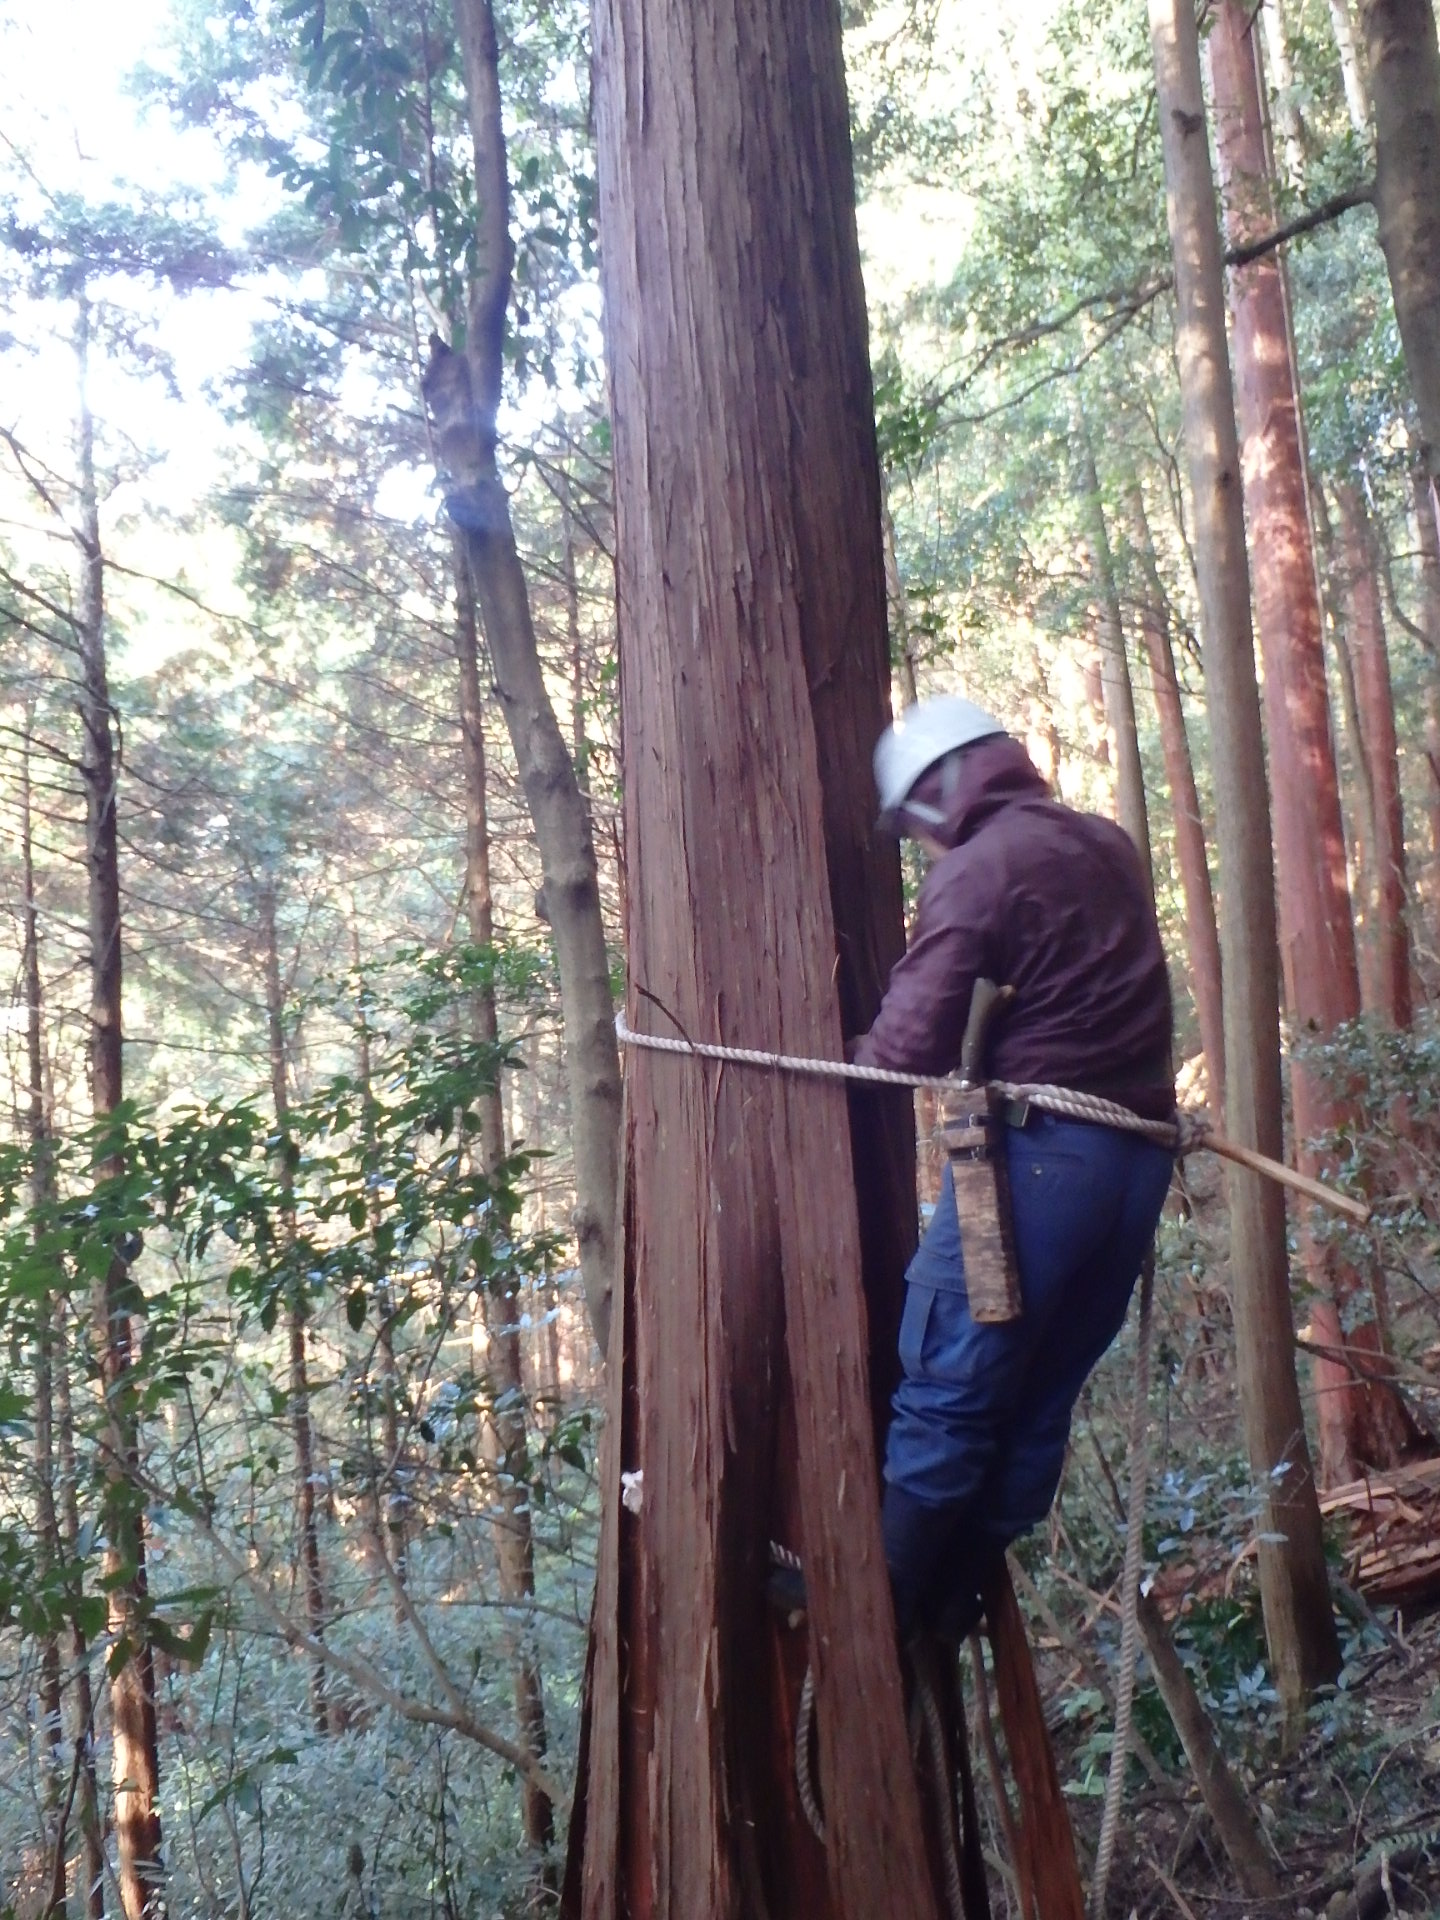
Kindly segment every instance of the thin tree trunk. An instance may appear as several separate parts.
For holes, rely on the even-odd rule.
[[[888,490],[882,473],[882,531],[891,654],[899,677],[902,708],[914,705],[918,698],[916,661],[913,649],[908,596],[900,566],[894,521],[889,502]]]
[[[1095,598],[1102,659],[1103,702],[1108,728],[1114,741],[1117,819],[1139,851],[1147,883],[1153,888],[1153,865],[1146,798],[1134,699],[1119,595],[1099,478],[1087,424],[1081,414],[1078,420],[1081,496],[1086,526],[1085,545]]]
[[[1341,481],[1335,487],[1341,537],[1342,583],[1360,723],[1360,741],[1373,800],[1373,836],[1370,853],[1374,893],[1370,944],[1374,974],[1366,1007],[1398,1029],[1409,1028],[1413,1017],[1405,838],[1394,699],[1372,534],[1362,496],[1351,481]]]
[[[513,250],[509,229],[509,189],[492,0],[457,0],[455,19],[464,61],[478,200],[475,273],[470,292],[466,353],[462,359],[434,340],[424,389],[436,426],[450,515],[461,532],[479,603],[495,682],[543,862],[545,912],[553,933],[559,975],[571,1102],[576,1198],[575,1224],[586,1303],[602,1356],[606,1353],[615,1253],[615,1215],[619,1175],[620,1078],[608,962],[592,833],[585,803],[544,681],[524,573],[495,456]]]
[[[1428,645],[1425,691],[1426,807],[1429,847],[1429,933],[1434,953],[1440,956],[1440,536],[1430,509],[1429,479],[1418,469],[1412,477],[1414,519],[1417,537],[1421,621]]]
[[[1160,577],[1144,501],[1138,481],[1131,478],[1127,500],[1142,573],[1140,625],[1150,667],[1168,786],[1170,790],[1186,923],[1187,956],[1211,1100],[1217,1116],[1225,1111],[1225,1067],[1221,955],[1204,825],[1186,728],[1172,641],[1170,605]]]
[[[1356,928],[1362,1004],[1373,1004],[1373,957],[1371,946],[1374,850],[1376,846],[1376,798],[1369,756],[1366,752],[1352,646],[1349,639],[1349,604],[1342,619],[1331,606],[1327,609],[1346,740],[1350,746],[1351,770],[1350,841],[1354,868],[1364,905],[1363,928]],[[1313,479],[1309,496],[1317,541],[1324,557],[1326,578],[1337,581],[1342,571],[1336,552],[1335,540],[1324,489]],[[1366,968],[1372,976],[1367,987]]]
[[[1262,23],[1268,55],[1277,93],[1276,117],[1281,130],[1287,180],[1292,187],[1298,187],[1304,179],[1306,138],[1303,119],[1296,100],[1296,84],[1285,21],[1283,0],[1268,0],[1257,14]]]
[[[152,1651],[146,1629],[147,1597],[144,1502],[133,1476],[139,1453],[127,1261],[116,1250],[92,1295],[106,1439],[104,1562],[111,1641],[125,1653],[110,1682],[117,1876],[126,1920],[161,1920],[166,1910],[159,1805],[160,1781]],[[79,294],[76,342],[80,381],[78,543],[81,555],[75,621],[81,668],[82,776],[86,797],[87,905],[91,976],[90,1065],[92,1110],[102,1122],[122,1103],[122,960],[116,792],[118,768],[105,648],[104,574],[88,387],[90,319],[88,295]],[[114,1153],[98,1169],[103,1177],[120,1178],[123,1160]]]
[[[77,1818],[82,1840],[83,1893],[87,1920],[104,1920],[106,1867],[94,1753],[94,1706],[88,1642],[78,1622],[71,1630],[71,1735],[80,1756],[77,1789]],[[78,1557],[80,1532],[74,1416],[71,1390],[67,1301],[59,1294],[54,1303],[52,1373],[59,1482],[59,1526],[61,1547],[66,1560],[73,1565]]]
[[[548,1747],[542,1678],[531,1635],[535,1586],[527,1410],[521,1354],[521,1317],[513,1283],[507,1280],[498,1290],[484,1289],[480,1296],[491,1374],[491,1423],[501,1517],[494,1534],[502,1602],[517,1615],[511,1630],[512,1687],[519,1738],[541,1766]],[[469,939],[476,948],[491,949],[495,937],[476,609],[463,551],[457,552],[456,647],[460,687],[459,704],[466,807],[465,882]],[[493,1178],[506,1155],[504,1112],[498,1077],[478,1092],[482,1168]],[[528,1844],[546,1850],[554,1840],[554,1814],[550,1800],[535,1782],[522,1782],[522,1819]],[[471,1014],[476,1037],[494,1047],[498,1040],[498,1017],[494,987],[486,984],[473,996]]]
[[[1360,0],[1360,19],[1374,112],[1377,157],[1376,208],[1404,355],[1419,415],[1421,464],[1429,477],[1432,511],[1440,525],[1440,49],[1432,0]]]
[[[902,934],[898,859],[875,839],[868,759],[889,712],[881,513],[838,11],[822,0],[602,0],[596,11],[597,126],[615,470],[633,1025],[655,1025],[652,992],[689,1034],[841,1059],[845,1034],[868,1024]],[[712,1072],[638,1052],[627,1064],[626,1260],[614,1342],[583,1814],[583,1915],[620,1916],[934,1916],[938,1913],[907,1744],[879,1524],[862,1272],[870,1283],[870,1336],[889,1377],[905,1247],[914,1242],[913,1153],[908,1100],[855,1103],[853,1146],[846,1096],[827,1085]],[[767,1620],[763,1593],[770,1536],[798,1545],[804,1557],[828,1843],[822,1852],[796,1807],[787,1733],[799,1680]],[[640,1513],[619,1507],[620,1469],[644,1471]]]
[[[25,1008],[28,1093],[27,1131],[32,1159],[31,1197],[36,1216],[43,1216],[56,1197],[45,1087],[43,1044],[43,1003],[34,858],[31,774],[33,710],[27,710],[21,751],[20,790],[22,889],[22,979]],[[43,1588],[62,1559],[55,1495],[56,1468],[54,1418],[54,1297],[48,1290],[35,1302],[36,1330],[34,1362],[34,1433],[36,1572]],[[60,1644],[56,1633],[46,1632],[40,1645],[40,1683],[41,1737],[45,1753],[43,1802],[47,1815],[64,1820],[64,1739]],[[63,1826],[47,1841],[55,1857],[63,1862],[65,1837]],[[63,1920],[63,1899],[50,1910]]]
[[[1282,262],[1272,254],[1232,273],[1230,284],[1247,523],[1258,560],[1253,587],[1262,656],[1278,863],[1281,947],[1288,1011],[1295,1031],[1324,1038],[1360,1012],[1359,981],[1323,650],[1323,627],[1308,503],[1304,448]],[[1333,1484],[1350,1479],[1361,1467],[1394,1465],[1413,1436],[1411,1423],[1386,1369],[1378,1266],[1361,1273],[1310,1230],[1309,1215],[1301,1213],[1301,1242],[1315,1297],[1316,1344],[1344,1346],[1353,1362],[1315,1361],[1322,1477]],[[1243,0],[1221,0],[1207,45],[1215,106],[1217,150],[1228,236],[1240,246],[1274,223],[1260,101],[1257,42]],[[1303,1061],[1291,1059],[1291,1085],[1297,1159],[1313,1175],[1324,1171],[1312,1143],[1358,1119],[1355,1102]],[[1366,1289],[1374,1295],[1377,1312],[1365,1310]]]
[[[1256,1819],[1223,1755],[1193,1680],[1176,1650],[1168,1626],[1154,1597],[1142,1590],[1137,1601],[1138,1623],[1150,1668],[1215,1828],[1248,1897],[1264,1900],[1278,1898],[1282,1888]]]
[[[1340,61],[1343,87],[1352,130],[1360,141],[1369,142],[1371,109],[1368,84],[1348,0],[1329,0],[1329,8],[1335,42]]]
[[[1224,916],[1222,935],[1228,1135],[1276,1158],[1282,1153],[1276,924],[1265,765],[1256,679],[1238,449],[1225,322],[1222,257],[1207,139],[1196,16],[1191,0],[1148,0],[1178,308],[1176,342],[1182,394],[1185,448],[1194,504],[1194,551],[1199,584]],[[1295,1370],[1283,1199],[1277,1188],[1239,1169],[1227,1168],[1238,1376],[1248,1455],[1262,1509],[1258,1553],[1262,1603],[1272,1668],[1292,1728],[1313,1690],[1339,1672],[1340,1656],[1330,1605],[1319,1509]]]
[[[307,1630],[315,1641],[323,1640],[325,1621],[324,1585],[318,1537],[315,1454],[308,1375],[306,1293],[299,1274],[291,1276],[285,1307],[290,1365],[289,1410],[297,1479],[296,1530],[299,1544]],[[297,1237],[290,1169],[283,1150],[289,1131],[288,1071],[284,1032],[284,997],[279,958],[276,897],[273,883],[265,878],[257,889],[257,915],[265,998],[272,1099],[281,1146],[278,1161],[286,1242],[292,1250]],[[330,1731],[324,1660],[312,1657],[309,1688],[312,1722],[322,1737]]]

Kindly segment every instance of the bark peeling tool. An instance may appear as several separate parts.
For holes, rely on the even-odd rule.
[[[994,981],[979,977],[974,986],[960,1057],[961,1088],[945,1098],[941,1133],[952,1173],[969,1312],[976,1323],[999,1324],[1020,1318],[1022,1303],[1014,1245],[1005,1140],[1008,1115],[1007,1101],[985,1083],[985,1053],[990,1027],[1014,997],[1013,986],[998,987]]]

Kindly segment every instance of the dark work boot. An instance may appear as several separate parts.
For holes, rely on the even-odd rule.
[[[899,1637],[904,1642],[926,1620],[959,1523],[955,1508],[922,1502],[893,1485],[886,1484],[882,1508],[882,1523],[886,1561],[890,1576]]]

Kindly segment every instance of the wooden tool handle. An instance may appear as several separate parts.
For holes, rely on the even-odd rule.
[[[1364,1202],[1341,1193],[1325,1184],[1257,1151],[1235,1144],[1221,1135],[1206,1130],[1204,1144],[1219,1155],[1305,1195],[1320,1205],[1351,1218],[1361,1225],[1368,1224],[1372,1210]]]

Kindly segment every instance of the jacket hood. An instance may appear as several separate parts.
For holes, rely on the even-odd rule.
[[[983,739],[960,753],[957,783],[948,798],[916,793],[945,807],[944,825],[930,831],[949,850],[961,845],[996,810],[1018,800],[1049,799],[1049,788],[1020,742],[1007,734]]]

